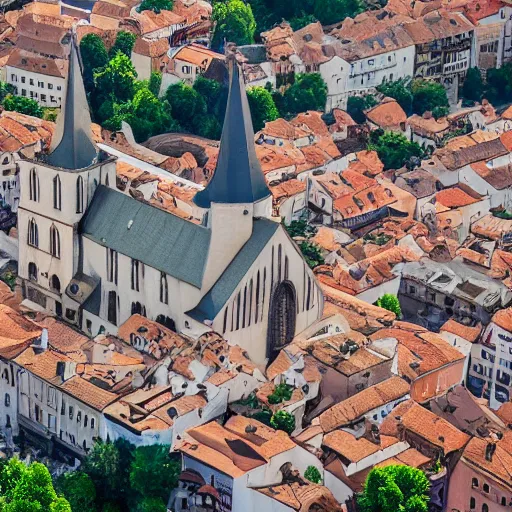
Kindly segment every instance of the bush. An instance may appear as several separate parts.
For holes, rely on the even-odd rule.
[[[31,116],[42,118],[44,113],[43,110],[36,101],[30,98],[19,96],[8,95],[4,98],[3,105],[4,109],[10,111],[14,111]]]
[[[272,417],[270,422],[272,427],[277,430],[282,430],[290,434],[295,430],[295,419],[293,415],[286,411],[280,410],[275,413]]]
[[[381,161],[383,162],[385,170],[394,169],[399,169],[412,158],[420,158],[424,155],[421,147],[415,142],[409,141],[403,134],[394,132],[383,132],[377,130],[371,134],[371,142],[367,149],[376,151]]]
[[[468,70],[464,83],[463,82],[462,94],[465,99],[480,102],[483,95],[484,87],[481,72],[477,67],[473,67]]]
[[[309,267],[313,269],[318,266],[324,264],[324,259],[322,255],[321,250],[317,245],[310,242],[302,242],[299,247]]]
[[[396,295],[390,294],[385,294],[377,300],[377,306],[392,312],[399,318],[401,317],[401,308],[400,303]]]
[[[142,2],[137,9],[138,12],[142,12],[146,10],[150,10],[158,14],[162,10],[166,10],[171,11],[173,7],[173,2],[170,0],[142,0]]]
[[[322,484],[322,477],[320,472],[315,466],[309,465],[304,473],[304,477],[311,482],[317,484]]]
[[[297,221],[292,221],[289,226],[284,226],[290,236],[293,238],[296,237],[301,237],[308,238],[315,235],[318,229],[315,226],[311,225],[305,220],[301,220]]]
[[[433,112],[436,107],[441,107],[448,108],[449,104],[445,88],[440,84],[436,82],[419,79],[412,82],[411,89],[413,96],[413,112],[419,115],[423,115],[424,112],[429,111]]]
[[[311,73],[309,74],[298,74],[295,78],[294,82],[285,92],[283,96],[283,100],[281,104],[285,111],[280,112],[281,116],[288,114],[293,115],[311,110],[316,111],[324,111],[327,99],[327,86],[319,73]],[[278,105],[279,101],[275,103]]]
[[[57,490],[63,494],[69,502],[72,512],[77,512],[88,511],[92,512],[96,510],[96,489],[93,481],[87,474],[81,471],[77,471],[70,473],[66,473],[60,476],[56,482]]]
[[[293,387],[285,383],[277,385],[272,393],[268,397],[268,402],[273,405],[288,401],[290,400],[293,392]]]

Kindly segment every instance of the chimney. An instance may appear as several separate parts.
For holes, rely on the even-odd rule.
[[[36,354],[40,354],[46,351],[48,347],[48,330],[45,328],[43,328],[42,331],[40,338],[34,341],[34,342],[31,346]]]
[[[492,462],[492,460],[494,453],[496,449],[496,444],[488,441],[485,452],[485,457],[487,461]]]
[[[61,381],[64,382],[76,375],[76,369],[77,363],[70,361],[57,361],[56,375],[61,378]]]

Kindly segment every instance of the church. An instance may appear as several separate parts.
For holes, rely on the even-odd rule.
[[[99,150],[92,139],[91,121],[81,73],[78,48],[72,44],[66,94],[49,155],[19,161],[21,194],[18,215],[19,251],[19,280],[25,298],[35,307],[49,311],[93,337],[100,333],[116,334],[119,326],[136,312],[195,339],[211,329],[232,343],[240,345],[255,362],[262,364],[275,357],[277,351],[322,317],[323,296],[311,270],[282,225],[271,218],[272,198],[255,152],[253,128],[242,73],[233,57],[230,61],[230,89],[216,170],[209,184],[193,199],[203,214],[202,225],[196,224],[116,191],[116,159]]]

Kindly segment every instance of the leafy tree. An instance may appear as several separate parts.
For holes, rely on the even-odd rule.
[[[212,19],[216,24],[212,42],[212,46],[216,48],[221,48],[225,41],[234,43],[238,45],[252,44],[254,41],[254,35],[256,28],[256,23],[250,5],[245,3],[241,0],[217,1],[213,6]]]
[[[8,95],[3,101],[3,105],[4,109],[10,111],[15,111],[24,114],[40,118],[43,118],[44,111],[36,101],[28,97]]]
[[[312,14],[306,14],[303,10],[300,16],[296,16],[289,19],[289,22],[293,30],[296,31],[308,25],[317,21],[316,17]],[[282,2],[285,3],[287,2]]]
[[[45,107],[47,108],[43,108],[43,119],[47,121],[54,122],[56,122],[59,113],[59,109],[55,108]]]
[[[272,393],[268,397],[268,402],[273,405],[281,403],[290,400],[293,392],[293,387],[285,383],[282,383],[277,385]]]
[[[413,157],[420,158],[423,154],[421,147],[415,142],[409,141],[403,134],[394,132],[386,132],[379,136],[376,142],[369,145],[368,149],[375,150],[383,163],[385,170],[392,169],[399,169],[409,160]]]
[[[427,111],[433,111],[437,107],[443,107],[448,108],[449,104],[445,88],[440,84],[436,82],[418,79],[412,82],[411,89],[413,96],[413,112],[420,115]]]
[[[365,482],[363,491],[358,497],[358,504],[361,512],[428,512],[428,493],[430,485],[428,479],[422,471],[408,466],[389,465],[383,468],[375,468],[370,471]]]
[[[12,85],[5,82],[0,82],[0,103],[3,102],[6,97],[6,96],[14,94],[15,89]]]
[[[473,67],[468,70],[463,86],[462,94],[464,98],[474,101],[481,101],[484,91],[484,87],[481,72],[477,67]]]
[[[364,96],[350,96],[347,101],[347,112],[352,118],[356,123],[361,124],[365,122],[366,117],[363,111],[374,106],[377,102],[373,95],[366,95]]]
[[[162,498],[154,497],[149,497],[143,499],[137,507],[135,512],[167,512],[167,508],[166,504]]]
[[[136,40],[136,36],[134,33],[126,31],[118,31],[115,42],[111,49],[109,54],[110,58],[115,57],[119,51],[125,55],[129,58],[131,58],[131,54]]]
[[[248,100],[253,124],[255,132],[261,130],[264,126],[266,122],[275,120],[279,117],[279,113],[277,109],[271,94],[264,87],[250,87],[247,91]]]
[[[290,434],[295,430],[295,417],[287,411],[283,410],[278,410],[272,417],[270,421],[272,428],[278,430],[282,430]]]
[[[331,25],[342,21],[347,17],[353,17],[365,10],[364,3],[360,0],[315,0],[314,9],[314,16],[324,25]]]
[[[172,458],[169,454],[170,447],[167,445],[137,446],[130,471],[130,478],[131,488],[145,498],[159,498],[167,500],[170,490],[176,487],[181,469],[181,460],[178,458]]]
[[[310,110],[317,110],[324,111],[327,98],[327,87],[323,79],[319,73],[311,73],[309,74],[300,74],[296,76],[295,81],[284,93],[284,107],[289,114],[296,114]]]
[[[321,249],[316,245],[310,242],[305,242],[300,243],[299,247],[309,267],[313,269],[318,266],[324,264],[324,259],[321,253]]]
[[[487,84],[486,93],[486,97],[492,102],[498,104],[508,102],[512,100],[512,64],[508,63],[497,69],[491,69],[487,70],[486,77]]]
[[[320,472],[315,466],[309,465],[306,469],[304,476],[306,479],[316,484],[322,484],[322,477]]]
[[[146,10],[150,10],[158,14],[162,10],[166,10],[171,11],[173,7],[173,0],[142,0],[141,4],[137,9],[138,12],[142,12]]]
[[[399,318],[401,317],[401,308],[400,303],[396,295],[390,294],[385,294],[377,300],[377,306],[392,312]]]
[[[141,141],[145,140],[154,135],[164,132],[169,125],[171,120],[168,113],[164,107],[163,103],[159,101],[157,97],[147,88],[142,88],[136,92],[131,104],[131,110],[130,115],[126,120],[131,126],[135,136],[136,140]]]
[[[309,223],[305,220],[300,220],[296,221],[292,221],[289,226],[284,226],[290,236],[293,238],[296,237],[304,237],[308,238],[316,234],[317,228]]]
[[[157,97],[159,97],[162,80],[162,73],[155,71],[153,71],[150,76],[149,82],[148,85],[148,89]]]
[[[195,129],[195,133],[199,136],[214,140],[219,140],[221,137],[222,129],[222,125],[214,115],[206,115],[201,119],[200,123],[196,123]]]
[[[53,486],[51,476],[47,468],[42,464],[35,462],[27,466],[17,459],[12,458],[8,463],[3,465],[0,475],[0,489],[2,512],[72,512],[69,504],[65,498],[58,498]]]
[[[98,70],[106,66],[109,60],[107,51],[103,41],[97,34],[86,34],[80,42],[80,52],[83,68],[83,74],[85,89],[89,91],[94,87],[94,79],[93,74],[95,70]]]
[[[168,102],[170,109],[170,114],[180,125],[189,129],[193,126],[202,121],[203,116],[206,114],[206,103],[202,96],[192,87],[181,82],[168,86],[165,96]]]
[[[413,97],[410,86],[410,80],[404,78],[394,81],[384,82],[376,89],[387,97],[394,98],[408,115],[412,112],[412,107]]]
[[[94,73],[94,78],[96,86],[96,91],[98,95],[106,99],[110,98],[114,98],[119,102],[127,101],[132,99],[135,92],[136,86],[137,73],[129,57],[120,52],[109,61],[105,68]]]
[[[81,471],[76,471],[69,473],[65,473],[58,478],[56,483],[58,491],[62,493],[68,501],[71,507],[72,512],[77,512],[88,511],[92,512],[96,510],[96,488],[91,478],[85,473]]]
[[[198,76],[194,82],[193,87],[203,98],[207,106],[208,112],[213,113],[215,107],[221,96],[222,85],[217,81],[212,79],[208,79],[201,76]]]

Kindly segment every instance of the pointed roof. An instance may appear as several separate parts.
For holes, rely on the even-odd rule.
[[[194,198],[195,204],[203,208],[209,208],[212,203],[253,203],[271,195],[268,188],[256,154],[254,140],[254,132],[243,76],[236,61],[232,58],[229,62],[230,68],[230,89],[220,145],[220,150],[215,172],[211,180],[203,191],[198,192]]]
[[[98,150],[92,139],[91,119],[80,67],[78,49],[73,39],[71,51],[65,99],[57,121],[57,126],[50,154],[46,158],[46,162],[51,165],[69,170],[76,170],[85,168],[93,164],[98,155]]]

